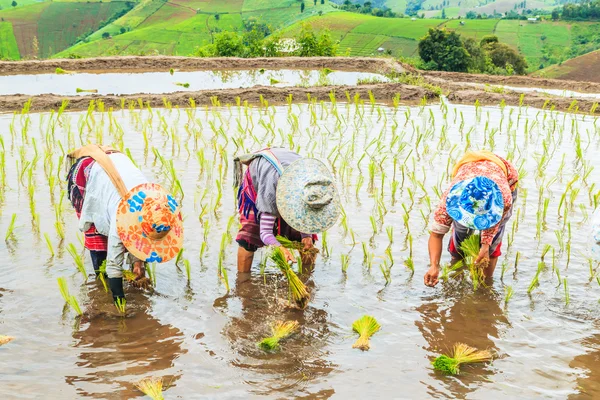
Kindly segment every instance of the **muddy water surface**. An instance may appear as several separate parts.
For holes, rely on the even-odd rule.
[[[388,80],[381,74],[362,72],[312,70],[289,70],[285,70],[175,71],[173,75],[168,72],[145,72],[125,73],[104,71],[100,73],[47,74],[27,75],[0,75],[0,95],[24,94],[29,95],[49,94],[66,95],[89,95],[91,90],[101,95],[123,95],[143,93],[152,94],[171,93],[179,91],[190,91],[239,88],[245,88],[262,85],[278,87],[328,85],[356,85],[360,80],[375,79],[383,83]],[[77,89],[87,90],[78,93]]]
[[[17,337],[1,348],[0,397],[5,398],[131,398],[142,395],[132,385],[146,376],[160,376],[169,386],[165,398],[476,398],[595,398],[600,396],[600,324],[598,319],[600,287],[590,276],[587,235],[592,209],[588,193],[597,179],[599,127],[595,119],[523,108],[479,108],[445,105],[412,108],[321,104],[262,109],[237,107],[188,110],[116,110],[110,113],[0,115],[0,130],[5,148],[7,185],[0,218],[0,231],[3,238],[13,213],[17,214],[15,234],[0,249],[0,333]],[[65,237],[61,242],[54,225],[64,183],[57,183],[51,195],[48,177],[64,179],[65,168],[59,164],[62,150],[99,139],[128,149],[146,175],[170,187],[170,182],[152,148],[173,165],[184,189],[185,253],[191,264],[191,281],[172,263],[157,266],[157,286],[151,293],[128,288],[127,316],[120,318],[101,286],[90,277],[86,284],[64,247],[70,242],[82,250],[75,216],[66,199],[62,203]],[[303,155],[324,159],[336,173],[346,215],[327,235],[330,257],[321,255],[313,272],[302,275],[313,295],[309,307],[302,311],[285,308],[286,285],[280,274],[268,266],[262,276],[258,252],[252,274],[235,274],[236,244],[227,240],[225,264],[229,272],[230,293],[216,275],[221,238],[235,212],[231,177],[232,155],[268,144],[293,146]],[[430,290],[421,282],[428,263],[426,222],[437,202],[436,192],[447,184],[447,169],[469,144],[476,149],[485,146],[511,158],[523,173],[517,211],[505,237],[504,254],[491,287],[473,291],[468,282],[450,281]],[[459,342],[494,351],[498,357],[492,364],[467,368],[459,377],[443,377],[431,369],[431,359]],[[268,333],[270,321],[296,319],[301,325],[300,333],[283,343],[280,353],[263,353],[255,344]],[[351,323],[363,314],[375,315],[383,329],[372,338],[369,353],[352,349]],[[539,287],[527,292],[546,244],[553,246],[560,277],[568,279],[570,303],[566,306],[564,291],[552,269],[551,250],[546,256]],[[65,276],[85,315],[79,318],[64,305],[55,280]],[[575,174],[581,176],[570,187],[576,189],[567,218],[559,217],[560,198]],[[390,244],[386,229],[393,226],[391,282],[386,286],[380,268]],[[550,199],[546,220],[538,240],[536,224],[540,197]],[[28,165],[33,162],[32,178],[35,202],[32,212],[28,192]],[[410,257],[409,234],[413,239],[414,275],[403,263]],[[363,264],[362,242],[373,256],[371,268]],[[345,275],[341,269],[341,254],[350,254],[350,265]],[[42,235],[48,232],[56,255],[51,257]],[[586,166],[576,159],[577,142],[584,149]],[[514,297],[506,305],[504,299],[507,284],[514,288]],[[203,237],[207,237],[207,251],[200,257]],[[39,214],[39,235],[31,215]],[[222,189],[221,204],[215,204],[218,187]],[[377,233],[373,233],[370,216],[375,217]],[[515,269],[516,251],[522,254]],[[229,232],[235,236],[235,220]]]

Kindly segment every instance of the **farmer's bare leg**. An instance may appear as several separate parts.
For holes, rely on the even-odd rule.
[[[484,269],[484,276],[487,278],[492,278],[497,264],[498,262],[498,257],[490,257],[489,262],[487,268]]]
[[[250,272],[253,260],[254,253],[247,250],[240,246],[238,248],[237,264],[238,266],[238,272],[246,273]]]

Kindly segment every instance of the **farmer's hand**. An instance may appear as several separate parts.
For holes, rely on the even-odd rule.
[[[310,249],[314,247],[314,243],[312,237],[306,237],[302,239],[302,243],[304,244],[304,249],[305,251]]]
[[[145,263],[142,261],[135,261],[133,265],[133,271],[136,276],[136,280],[140,279],[145,278]]]
[[[486,244],[485,244],[483,245],[482,245],[478,256],[476,260],[475,261],[475,265],[488,265],[490,257],[489,256],[490,246]]]
[[[280,247],[284,255],[286,260],[289,264],[290,260],[292,263],[296,263],[296,260],[292,252],[288,249],[281,246]]]
[[[424,283],[426,286],[433,287],[437,285],[439,281],[438,277],[439,277],[440,270],[439,266],[431,266],[427,272],[424,277]]]

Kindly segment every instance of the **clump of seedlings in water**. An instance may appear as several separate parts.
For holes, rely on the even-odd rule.
[[[78,302],[75,296],[70,295],[65,277],[61,277],[57,279],[60,292],[63,298],[68,305],[79,315],[83,314]]]
[[[98,90],[96,89],[86,89],[76,88],[76,93],[98,93]]]
[[[135,386],[140,390],[140,391],[153,400],[164,400],[163,392],[163,382],[162,378],[146,378],[138,382]]]
[[[285,248],[298,251],[298,252],[303,259],[314,265],[314,263],[319,252],[319,251],[315,246],[305,249],[303,242],[292,241],[282,236],[277,235],[276,238],[281,245]]]
[[[276,350],[280,348],[280,341],[290,336],[299,329],[299,323],[296,321],[275,321],[271,326],[271,332],[272,336],[265,338],[258,343],[258,345],[262,350],[269,351]]]
[[[126,311],[126,299],[121,297],[118,297],[115,302],[115,306],[118,312],[123,316],[125,315]]]
[[[364,351],[369,350],[370,346],[370,337],[380,330],[381,326],[374,317],[368,315],[364,315],[353,323],[352,327],[353,331],[359,334],[359,337],[352,347],[357,348]]]
[[[465,364],[482,363],[491,361],[493,357],[492,353],[488,350],[478,350],[463,343],[459,343],[454,346],[453,352],[451,356],[446,355],[442,355],[436,358],[433,363],[434,369],[449,375],[458,375],[460,372],[460,367]]]
[[[295,273],[289,265],[283,252],[278,246],[273,251],[270,257],[275,264],[283,273],[286,277],[288,282],[288,291],[290,300],[299,308],[303,309],[308,305],[308,301],[310,297],[309,293],[304,284]]]

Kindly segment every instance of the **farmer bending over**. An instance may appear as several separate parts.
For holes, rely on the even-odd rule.
[[[433,287],[438,283],[443,236],[453,227],[448,249],[451,255],[453,264],[462,259],[461,245],[465,239],[479,231],[481,235],[481,249],[475,263],[481,265],[487,265],[483,272],[485,277],[492,277],[501,251],[501,246],[506,223],[512,215],[517,196],[518,171],[510,162],[488,151],[467,152],[454,168],[450,188],[445,191],[431,222],[429,244],[430,267],[424,278],[425,285]]]
[[[68,195],[79,219],[79,229],[85,233],[85,246],[90,252],[93,266],[97,276],[104,261],[106,261],[106,273],[114,301],[124,298],[123,281],[123,266],[125,259],[125,253],[129,253],[129,261],[138,280],[145,277],[145,262],[166,262],[176,255],[181,247],[183,239],[182,218],[177,202],[158,184],[149,183],[142,173],[127,156],[113,149],[96,145],[87,145],[67,155],[73,163],[68,175]]]
[[[266,245],[281,246],[274,235],[280,235],[292,241],[302,242],[304,246],[302,261],[305,267],[310,268],[314,263],[314,255],[310,258],[308,250],[312,249],[317,238],[316,234],[330,228],[336,221],[339,214],[339,198],[329,170],[323,163],[315,159],[305,159],[296,153],[282,148],[272,148],[240,156],[235,158],[235,186],[239,187],[238,196],[241,227],[236,238],[238,245],[238,272],[250,272],[254,254],[257,249]],[[282,247],[287,260],[295,262],[294,254]],[[247,166],[244,174],[243,165]]]

